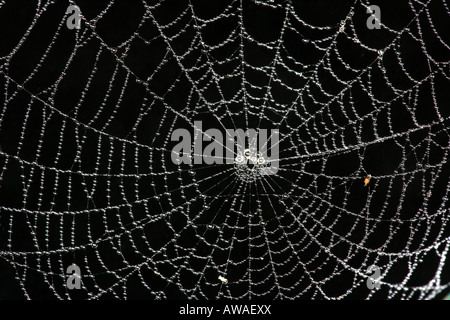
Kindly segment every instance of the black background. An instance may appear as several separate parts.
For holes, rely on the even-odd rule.
[[[94,173],[97,159],[98,134],[80,125],[89,123],[97,112],[116,66],[116,59],[126,52],[125,63],[131,73],[121,105],[115,109],[122,86],[115,84],[104,110],[92,124],[94,128],[116,138],[112,143],[106,137],[101,144],[100,172],[106,172],[109,152],[114,145],[112,171],[120,173],[122,138],[144,145],[170,150],[171,144],[165,141],[174,127],[191,127],[183,118],[176,119],[158,100],[142,120],[136,131],[132,130],[138,118],[143,99],[154,101],[142,83],[152,74],[167,52],[167,44],[160,38],[144,43],[160,34],[151,22],[144,23],[127,51],[121,44],[133,35],[145,11],[141,1],[116,1],[97,24],[96,33],[107,46],[98,59],[98,70],[81,105],[77,106],[99,51],[100,43],[83,20],[79,33],[85,32],[85,41],[79,49],[65,75],[61,77],[61,71],[74,49],[76,30],[68,30],[63,22],[68,2],[56,1],[40,16],[27,39],[7,65],[5,59],[0,60],[0,96],[4,115],[0,129],[0,151],[32,163],[36,160],[43,110],[52,116],[48,121],[38,164],[53,168],[60,136],[64,134],[64,143],[57,169]],[[178,169],[170,161],[170,152],[153,152],[153,167],[149,169],[150,154],[143,147],[139,151],[139,173],[153,173],[138,180],[141,197],[152,199],[147,207],[138,205],[129,210],[107,210],[102,208],[123,203],[123,194],[114,185],[123,183],[127,197],[134,197],[135,180],[101,179],[96,181],[73,174],[70,207],[67,206],[68,176],[59,176],[60,190],[54,198],[55,171],[45,171],[45,188],[40,190],[40,173],[34,173],[26,204],[28,210],[61,212],[98,209],[97,214],[76,216],[64,215],[62,240],[58,218],[50,218],[50,237],[46,240],[46,216],[23,212],[24,190],[21,180],[28,181],[32,166],[26,163],[22,168],[16,160],[0,156],[0,165],[5,168],[0,190],[0,207],[19,211],[2,210],[0,218],[0,250],[8,251],[9,221],[14,214],[13,251],[36,251],[27,224],[37,218],[37,236],[43,252],[88,243],[88,228],[95,240],[109,237],[103,221],[106,216],[113,234],[133,227],[133,219],[149,221],[183,202],[177,177],[164,172]],[[224,190],[228,190],[230,200],[236,197],[227,182],[223,182],[225,166],[183,168],[181,175],[184,184],[200,181],[197,188],[186,190],[187,199],[196,199],[187,211],[147,225],[145,235],[153,249],[160,248],[180,231],[179,249],[186,255],[197,243],[199,233],[214,242],[220,229],[224,239],[246,239],[250,223],[255,233],[264,229],[276,233],[280,223],[288,227],[292,222],[284,212],[284,206],[263,201],[261,214],[246,218],[256,206],[256,198],[249,195],[242,197],[246,210],[233,214],[233,208],[213,200]],[[143,261],[125,239],[120,245],[121,258],[113,249],[120,247],[115,238],[92,250],[67,250],[58,255],[18,259],[15,268],[10,264],[10,255],[0,256],[0,298],[24,298],[16,277],[16,270],[23,274],[22,262],[28,266],[26,289],[32,299],[56,298],[41,273],[55,272],[51,284],[64,298],[85,299],[96,290],[90,279],[84,279],[87,289],[68,293],[58,264],[69,265],[74,262],[85,268],[85,259],[96,262],[89,266],[98,286],[108,289],[114,281],[112,275],[104,272],[96,257],[98,251],[109,271]],[[316,182],[318,192],[331,188],[334,196],[339,197],[348,192],[347,210],[362,213],[370,189],[363,187],[362,181],[367,173],[377,176],[393,175],[403,156],[396,142],[406,147],[406,169],[417,169],[417,163],[405,139],[399,138],[368,146],[364,151],[363,170],[359,161],[362,150],[339,154],[306,163],[305,171],[319,173],[320,167],[326,160],[326,174],[333,176],[359,176],[361,182],[336,185],[320,178]],[[300,18],[315,26],[334,27],[320,32],[293,22],[299,34],[286,32],[282,39],[291,57],[307,67],[298,71],[308,76],[322,54],[311,43],[334,33],[353,5],[353,1],[293,1],[293,7]],[[197,95],[188,104],[190,81],[182,75],[172,91],[167,91],[181,71],[175,59],[171,58],[148,85],[152,92],[163,96],[171,108],[192,120],[203,120],[204,128],[221,128],[216,116],[226,114],[222,105],[213,114]],[[423,85],[416,114],[421,124],[440,122],[432,128],[433,140],[444,148],[430,151],[421,166],[446,161],[443,151],[449,144],[449,103],[448,80],[441,75],[435,77],[436,104],[431,98],[429,85]],[[269,120],[278,121],[283,114],[277,103],[291,108],[296,95],[274,82],[271,91],[275,101],[259,118],[262,102],[250,101],[250,112],[254,113],[246,123],[242,114],[242,103],[230,103],[227,107],[238,115],[220,119],[226,128],[272,127]],[[0,57],[9,54],[29,27],[35,15],[36,5],[33,1],[7,1],[0,11]],[[285,13],[282,8],[271,9],[251,1],[242,1],[245,30],[260,42],[277,41]],[[414,217],[424,200],[421,182],[430,180],[435,173],[432,168],[425,168],[424,173],[412,181],[404,193],[401,178],[394,181],[387,211],[395,213],[402,194],[405,196],[401,220]],[[378,131],[389,134],[410,130],[414,125],[403,100],[395,102],[378,114]],[[368,30],[365,26],[367,15],[359,2],[355,5],[354,26],[362,43],[372,48],[382,49],[393,40],[394,33],[383,30]],[[382,22],[394,30],[402,30],[414,17],[406,1],[374,2],[382,7]],[[430,71],[420,47],[409,38],[404,36],[399,43],[406,68],[417,78],[424,78]],[[302,131],[280,145],[280,158],[284,159],[305,151],[299,147],[306,140],[310,153],[328,149],[326,140],[313,145],[311,136]],[[365,67],[376,58],[377,54],[363,49],[341,35],[335,45],[346,60]],[[201,31],[205,42],[215,45],[239,25],[236,16],[210,25]],[[292,188],[288,180],[306,188],[313,183],[308,177],[279,170],[280,178],[271,198],[277,200]],[[428,214],[435,213],[447,191],[449,172],[448,164],[444,164],[430,196]],[[171,0],[154,11],[154,17],[162,26],[174,20],[186,8],[188,2]],[[238,43],[207,54],[199,45],[183,63],[190,66],[201,55],[200,65],[211,59],[222,60],[240,48]],[[185,293],[178,287],[161,281],[150,271],[141,270],[153,291],[163,290],[166,298],[185,299]],[[383,62],[394,87],[404,89],[411,87],[411,82],[403,78],[392,50],[385,54]],[[450,44],[449,19],[437,0],[428,6],[441,38]],[[328,281],[325,289],[331,296],[345,293],[352,285],[354,273],[349,270],[340,270],[341,275]],[[198,17],[213,18],[232,2],[222,1],[191,1]],[[358,136],[353,129],[362,128],[358,137],[369,142],[374,140],[370,118],[342,132],[347,144],[356,145]],[[273,54],[246,42],[244,46],[244,57],[249,64],[265,66],[273,59]],[[449,51],[439,43],[429,29],[423,28],[424,38],[430,55],[440,61],[448,61]],[[438,260],[430,256],[417,269],[411,282],[416,285],[426,283],[435,272]],[[127,282],[127,298],[162,298],[142,287],[142,279],[132,276]],[[340,235],[356,224],[351,240],[358,243],[366,227],[351,218],[343,217],[332,229]],[[377,98],[386,102],[394,97],[379,72],[374,72],[370,81]],[[88,21],[105,9],[108,1],[75,1]],[[344,87],[321,74],[320,87],[314,78],[310,92],[321,98],[320,90],[335,94]],[[355,87],[353,97],[360,118],[374,109],[366,94]],[[393,224],[399,228],[386,251],[399,252],[408,240],[409,228]],[[191,44],[196,32],[194,28],[189,29],[172,43],[172,50],[180,55]],[[255,275],[254,281],[270,279],[254,291],[261,293],[260,299],[274,299],[274,293],[267,291],[275,282],[271,274]],[[57,41],[37,73],[21,89],[17,87],[32,73],[59,27]],[[222,81],[220,87],[229,98],[241,86],[240,75]],[[321,118],[313,118],[313,124],[331,127],[331,122],[347,121],[331,109]],[[277,78],[295,88],[304,88],[304,80],[280,69]],[[300,118],[291,113],[280,129],[281,138],[306,117],[299,108]],[[235,243],[231,255],[234,261],[246,260],[248,252],[248,242]],[[386,241],[389,230],[382,227],[365,245],[375,248]],[[323,263],[323,277],[335,273],[336,262],[327,262],[327,253],[321,253],[317,263]],[[396,264],[388,281],[401,281],[405,275],[405,260]],[[246,80],[255,85],[265,85],[265,78],[246,68]],[[319,217],[326,213],[309,198],[300,200],[301,207],[309,207]],[[201,288],[207,298],[222,298],[214,285],[203,284]],[[134,150],[126,146],[126,172],[134,172]],[[76,152],[76,134],[78,139],[86,136],[80,163],[73,162]],[[249,290],[246,284],[230,285],[232,296],[243,295]],[[360,285],[347,298],[359,299],[367,297],[368,289]],[[306,260],[320,252],[320,247],[312,246],[299,255]],[[304,98],[306,111],[313,114],[318,108],[307,94]],[[239,280],[246,267],[236,267],[229,276],[230,282]],[[441,229],[448,238],[449,228],[438,223],[430,235],[430,243]],[[81,185],[91,186],[97,182],[94,199],[88,199]],[[380,192],[388,189],[389,179],[372,180]],[[210,283],[217,282],[217,271],[208,267],[204,273]],[[430,135],[428,130],[420,130],[409,140],[420,141]],[[206,101],[218,101],[217,91],[204,90]],[[158,272],[170,274],[175,266],[183,268],[175,263],[171,266],[161,264]],[[179,281],[182,287],[189,287],[194,280],[188,274]],[[386,203],[376,196],[372,204],[375,213]],[[306,216],[296,212],[308,228],[318,231]],[[155,256],[155,261],[169,260],[178,254],[168,251],[166,256]],[[239,65],[230,63],[219,70],[226,75]],[[119,83],[127,77],[125,68],[118,68],[117,77]],[[344,257],[349,248],[336,246],[334,254]],[[449,282],[448,261],[441,276],[442,283]],[[337,66],[334,72],[344,79],[354,79]],[[12,101],[4,103],[5,91],[18,93]],[[295,232],[290,240],[295,243],[305,236],[305,232]],[[355,257],[354,266],[360,265],[366,256],[364,252]],[[384,299],[389,295],[384,287],[373,298]],[[53,98],[51,87],[60,76],[61,81]],[[297,272],[285,279],[293,284],[300,278]],[[426,226],[421,226],[412,241],[422,237]],[[77,226],[76,238],[70,238],[72,222]],[[170,36],[181,30],[176,26],[166,29]],[[25,118],[27,127],[24,139],[19,139]],[[201,262],[190,261],[191,267],[201,271]],[[281,162],[281,166],[298,165],[298,160]],[[208,255],[208,248],[198,247],[194,252]],[[325,247],[330,239],[323,234],[319,239]],[[265,250],[254,249],[252,256],[264,255]],[[264,93],[247,88],[249,92],[261,98]],[[279,272],[299,269],[287,264]],[[217,254],[214,258],[223,263],[227,255]],[[102,298],[117,298],[123,295],[107,293]],[[144,255],[149,253],[141,242],[138,249]],[[446,120],[437,120],[435,106]],[[344,107],[350,107],[349,97],[343,96]],[[421,15],[421,27],[425,26],[428,17]],[[196,217],[196,224],[188,227],[188,220]],[[302,298],[318,298],[308,291]],[[201,77],[202,72],[191,72],[194,79]],[[179,23],[186,24],[190,17],[188,13]],[[426,155],[426,149],[418,148],[419,154]],[[329,211],[331,222],[337,212]],[[205,178],[219,174],[217,180]],[[238,11],[239,1],[231,6]],[[108,194],[108,182],[114,186]],[[289,259],[287,254],[277,262]],[[418,32],[412,23],[411,32]],[[169,189],[171,202],[165,194]],[[62,134],[64,120],[67,127]]]

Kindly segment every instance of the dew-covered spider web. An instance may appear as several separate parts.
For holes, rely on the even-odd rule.
[[[197,0],[24,1],[4,0],[0,2],[0,256],[0,297],[80,299],[118,298],[259,299],[440,299],[450,288],[449,166],[450,118],[450,3],[444,0],[414,1],[201,1]],[[279,129],[279,170],[273,175],[260,176],[250,167],[228,164],[173,164],[171,135],[177,128],[189,129],[194,140],[194,121],[201,121],[205,129]],[[67,287],[67,268],[74,263],[81,269],[81,289]],[[77,5],[81,11],[80,29],[68,29],[68,5]],[[367,28],[368,6],[380,6],[380,28]],[[368,289],[372,265],[379,267],[378,288]]]

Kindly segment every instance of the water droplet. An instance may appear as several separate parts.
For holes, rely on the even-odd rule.
[[[228,279],[220,275],[219,275],[218,279],[223,283],[221,284],[228,284]]]

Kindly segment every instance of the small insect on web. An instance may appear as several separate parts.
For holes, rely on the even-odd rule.
[[[364,180],[364,186],[366,186],[370,183],[371,179],[371,175],[369,173]]]

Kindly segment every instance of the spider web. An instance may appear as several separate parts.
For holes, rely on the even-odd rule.
[[[0,104],[0,262],[10,281],[3,289],[26,298],[91,299],[105,298],[274,299],[343,299],[347,298],[428,299],[442,296],[450,286],[448,253],[450,245],[448,200],[449,190],[449,146],[450,8],[447,1],[398,1],[381,6],[381,29],[367,29],[368,7],[376,1],[314,1],[314,5],[295,1],[109,1],[39,1],[35,2],[0,1]],[[203,132],[208,128],[279,129],[280,168],[275,175],[257,176],[230,164],[175,165],[171,160],[171,132],[182,127],[194,132],[194,121],[203,121]],[[75,262],[81,268],[82,286],[80,290],[68,290],[66,268]],[[81,29],[69,30],[66,25],[68,5],[78,5],[82,13]],[[370,290],[367,285],[371,265],[380,267],[379,289]]]

